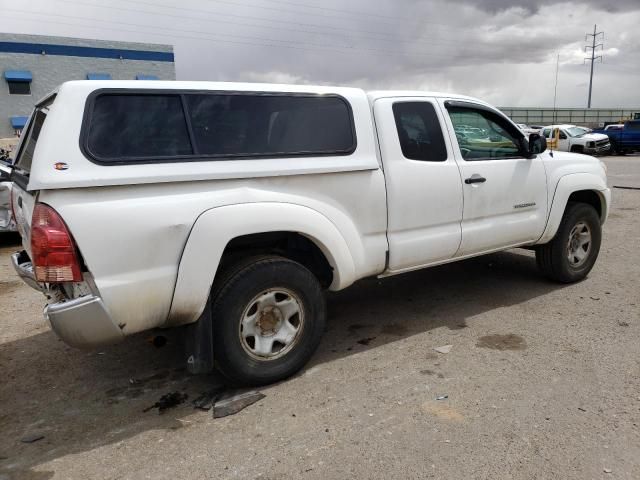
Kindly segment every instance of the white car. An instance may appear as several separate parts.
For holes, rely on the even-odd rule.
[[[541,135],[546,138],[549,148],[570,152],[589,154],[605,154],[610,151],[611,145],[608,136],[600,133],[589,133],[589,129],[573,125],[552,125],[544,127],[541,131]]]
[[[526,135],[528,135],[536,133],[536,134],[540,133],[540,129],[528,126],[527,124],[516,124],[521,131]]]
[[[66,83],[36,106],[21,140],[13,173],[15,214],[24,249],[12,257],[17,274],[48,297],[45,314],[55,332],[70,345],[90,347],[116,341],[142,330],[190,325],[189,366],[198,371],[214,363],[227,377],[244,384],[265,384],[288,377],[304,365],[319,344],[326,318],[324,289],[339,291],[368,276],[385,277],[515,247],[534,247],[541,272],[558,283],[583,280],[595,264],[610,203],[604,165],[593,157],[568,153],[548,154],[544,139],[535,134],[527,139],[514,123],[493,107],[471,97],[416,91],[376,91],[324,86],[152,81],[78,81]],[[482,131],[482,139],[454,134],[462,126]]]

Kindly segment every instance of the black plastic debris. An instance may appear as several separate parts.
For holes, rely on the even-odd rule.
[[[217,399],[221,396],[225,389],[224,385],[219,385],[211,390],[203,393],[192,401],[194,408],[207,411],[211,409]]]
[[[172,392],[164,395],[153,405],[143,410],[145,413],[155,408],[158,408],[158,413],[161,414],[166,410],[177,406],[181,404],[187,400],[188,396],[186,393],[178,392]]]
[[[216,401],[213,408],[213,418],[220,418],[235,414],[247,407],[266,397],[265,395],[257,391],[246,391],[244,392],[229,392]]]
[[[361,345],[368,345],[377,337],[373,336],[375,337],[368,337],[361,339],[356,342],[357,343]]]
[[[22,437],[20,440],[23,443],[33,443],[45,438],[44,435],[37,433],[31,433],[33,434],[28,434]]]
[[[167,343],[167,339],[165,336],[161,335],[156,335],[148,338],[147,341],[155,347],[160,348],[164,347]]]

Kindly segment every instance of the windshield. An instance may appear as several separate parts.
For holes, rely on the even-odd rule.
[[[581,127],[571,127],[566,129],[566,131],[570,137],[578,137],[582,136],[588,132],[588,129]]]

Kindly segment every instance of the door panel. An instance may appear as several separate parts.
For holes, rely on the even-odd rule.
[[[469,115],[456,117],[453,109],[449,109],[447,123],[454,134],[455,154],[459,164],[463,181],[464,210],[462,224],[462,244],[456,256],[469,255],[535,241],[543,232],[546,223],[547,199],[546,172],[541,158],[525,159],[513,153],[518,146],[518,131],[496,112],[495,117],[483,110],[475,113],[469,109]],[[465,124],[474,123],[479,131],[474,139],[465,138],[460,134],[462,118]],[[488,118],[490,123],[482,122]]]
[[[423,143],[420,131],[422,122],[411,117],[410,109],[401,114],[396,107],[396,114],[404,116],[402,122],[406,126],[398,130],[394,113],[394,104],[420,102],[433,106],[436,118],[430,128],[442,129],[444,117],[435,100],[423,97],[407,98],[379,99],[374,102],[374,112],[386,180],[388,209],[389,271],[394,272],[448,259],[455,255],[461,242],[462,192],[460,174],[445,127],[442,136],[445,150],[440,157],[443,161],[429,161],[413,159],[438,149],[429,141]],[[400,135],[405,139],[410,137],[411,147],[402,149]]]

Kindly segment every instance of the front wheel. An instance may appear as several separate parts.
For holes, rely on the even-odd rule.
[[[216,290],[212,305],[214,357],[217,368],[231,381],[245,385],[263,385],[282,380],[292,375],[305,365],[319,344],[324,329],[326,318],[325,300],[319,281],[311,272],[299,263],[280,257],[258,257],[253,261],[245,262],[226,276]]]
[[[567,206],[557,233],[549,243],[536,247],[536,258],[539,269],[549,278],[562,283],[571,283],[584,279],[593,268],[599,252],[601,241],[601,226],[599,216],[594,207],[588,204],[570,202]]]

